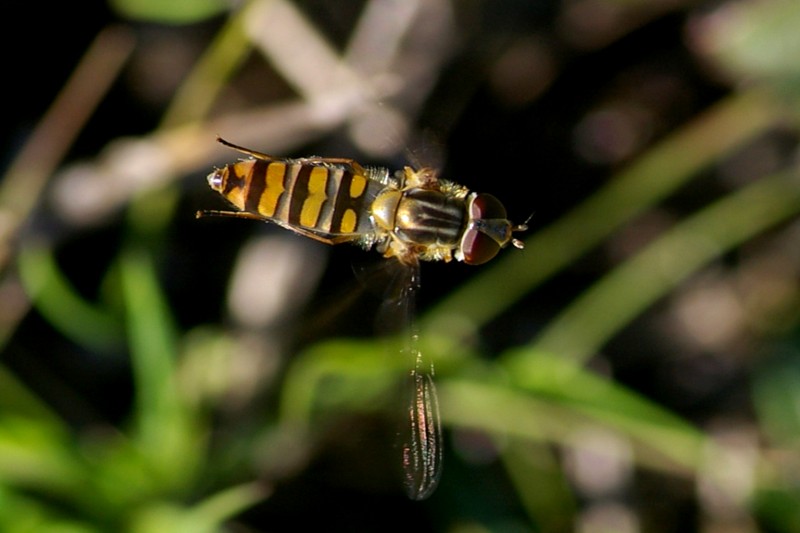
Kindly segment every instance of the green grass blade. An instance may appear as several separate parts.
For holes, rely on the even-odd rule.
[[[673,228],[638,254],[621,265],[584,293],[543,331],[532,347],[533,352],[547,352],[582,361],[595,354],[598,349],[631,320],[708,262],[771,227],[800,213],[800,180],[794,170],[764,178],[723,198]]]
[[[118,348],[124,343],[124,334],[122,326],[111,313],[104,309],[90,304],[75,291],[56,263],[52,249],[42,243],[31,243],[20,248],[19,259],[20,277],[27,292],[39,312],[60,332],[78,344],[97,351],[107,351],[114,348]]]
[[[152,259],[148,253],[141,249],[129,249],[121,255],[120,270],[125,301],[135,387],[135,410],[137,439],[146,455],[154,461],[154,467],[166,478],[165,482],[185,482],[189,471],[197,465],[204,450],[197,447],[203,442],[193,432],[194,421],[188,408],[184,405],[175,383],[176,331],[167,303],[159,285]]]
[[[527,239],[523,252],[510,250],[466,284],[455,291],[432,310],[423,325],[427,330],[437,318],[450,315],[462,316],[479,325],[485,324],[539,284],[600,243],[619,227],[674,192],[702,170],[737,147],[760,134],[781,119],[780,115],[768,95],[753,91],[734,95],[711,108],[702,115],[652,148],[591,197],[548,227]]]

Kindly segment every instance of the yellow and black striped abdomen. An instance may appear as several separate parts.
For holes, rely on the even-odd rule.
[[[275,160],[253,159],[228,165],[212,174],[208,183],[239,210],[274,221],[284,226],[315,234],[325,238],[346,235],[365,235],[373,231],[369,216],[369,207],[373,199],[384,188],[383,184],[369,178],[362,167],[346,164],[333,164],[311,159],[289,160]]]

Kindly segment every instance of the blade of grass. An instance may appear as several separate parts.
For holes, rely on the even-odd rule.
[[[127,323],[136,389],[136,411],[139,417],[139,430],[144,441],[159,442],[162,426],[173,418],[178,406],[171,380],[174,372],[174,359],[176,352],[174,330],[171,317],[158,284],[151,257],[144,250],[130,250],[120,257],[121,265],[120,269],[127,314]]]
[[[189,24],[196,23],[222,12],[229,7],[229,3],[224,0],[174,0],[167,2],[156,0],[110,0],[109,5],[125,17],[137,20],[159,24]]]
[[[108,27],[101,31],[94,40],[56,99],[36,126],[32,134],[0,180],[0,294],[13,292],[19,281],[5,268],[12,255],[13,242],[22,225],[36,205],[47,182],[86,122],[109,89],[133,50],[133,37],[127,30],[120,27]],[[4,302],[5,308],[0,317],[0,346],[3,346],[29,308],[29,301],[10,299]]]
[[[280,415],[282,421],[304,429],[310,426],[314,409],[322,399],[319,394],[324,381],[339,376],[348,380],[350,385],[339,389],[339,393],[323,399],[329,402],[349,403],[353,405],[364,405],[364,398],[370,398],[373,402],[390,388],[403,371],[409,370],[400,357],[386,359],[387,349],[384,339],[368,340],[346,340],[339,339],[316,344],[293,358],[292,364],[288,370],[282,389]]]
[[[771,227],[800,213],[800,179],[794,170],[764,178],[721,199],[675,227],[636,255],[615,269],[583,294],[548,325],[531,347],[534,353],[552,353],[578,361],[585,361],[633,318],[708,262]]]
[[[0,260],[1,270],[8,258],[5,252],[9,242],[35,205],[47,181],[63,158],[86,122],[105,95],[133,50],[133,37],[127,30],[120,27],[108,27],[99,33],[51,106],[37,125],[29,139],[15,158],[0,183],[0,219],[8,222],[7,226],[0,226]]]
[[[0,515],[0,531],[30,532],[43,531],[51,533],[99,533],[103,530],[99,526],[95,526],[66,517],[64,513],[47,505],[43,500],[29,495],[21,491],[15,491],[0,485],[0,507],[3,511]]]
[[[564,443],[574,430],[592,422],[611,428],[632,439],[641,452],[637,459],[646,466],[673,474],[696,470],[708,443],[703,434],[684,421],[653,403],[619,385],[596,376],[585,370],[571,365],[574,370],[569,378],[546,383],[541,379],[538,385],[528,384],[522,389],[511,387],[506,383],[484,383],[463,379],[448,379],[438,382],[443,419],[452,426],[473,428],[493,434],[506,435],[535,442]],[[530,367],[538,374],[547,374],[555,366],[571,364],[544,357]]]
[[[219,527],[225,521],[242,512],[248,508],[268,498],[272,492],[271,488],[259,483],[247,483],[240,485],[235,485],[220,491],[200,502],[192,508],[191,512],[199,521]]]
[[[548,227],[526,240],[526,248],[521,252],[512,250],[447,297],[428,313],[422,325],[426,331],[444,316],[455,315],[469,319],[478,326],[485,324],[553,274],[597,245],[614,231],[682,186],[701,170],[742,144],[762,133],[781,120],[781,115],[768,94],[753,90],[732,96],[716,105],[699,117],[652,148],[592,196]]]
[[[240,9],[229,17],[225,25],[216,35],[214,40],[178,89],[169,107],[162,118],[159,129],[163,131],[191,121],[198,121],[206,117],[213,103],[237,67],[244,61],[252,46],[244,30],[244,20],[248,9]]]
[[[124,334],[120,323],[104,309],[93,306],[78,294],[60,270],[53,256],[52,250],[43,243],[31,243],[21,248],[19,256],[20,277],[27,293],[41,314],[60,332],[78,344],[94,350],[105,351],[123,346]]]
[[[136,439],[144,452],[151,459],[166,483],[181,483],[190,481],[187,472],[198,465],[203,451],[199,446],[198,436],[194,434],[194,421],[188,408],[181,400],[175,383],[176,331],[165,297],[161,290],[150,254],[142,249],[131,247],[120,255],[120,270],[127,314],[127,323],[135,386]]]
[[[19,415],[32,419],[42,420],[54,424],[61,424],[62,422],[58,415],[35,394],[33,393],[8,370],[0,365],[0,391],[4,391],[0,395],[0,412]]]
[[[159,533],[163,532],[182,533],[212,533],[223,530],[223,522],[256,503],[264,499],[267,493],[264,488],[255,484],[246,484],[229,488],[214,495],[194,506],[188,508],[178,504],[163,502],[154,502],[136,509],[131,515],[129,532],[134,533]]]
[[[575,496],[571,491],[555,451],[549,446],[536,446],[523,439],[511,438],[502,440],[502,456],[508,476],[516,488],[519,499],[533,523],[537,524],[537,531],[546,532],[561,532],[571,530],[572,520],[578,506]]]
[[[91,497],[86,492],[90,485],[85,465],[73,445],[75,441],[62,424],[55,420],[33,419],[11,415],[2,415],[0,419],[0,480],[5,484],[28,490],[40,491],[69,500],[86,502]]]

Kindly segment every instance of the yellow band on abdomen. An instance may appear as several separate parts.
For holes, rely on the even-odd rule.
[[[303,204],[300,216],[300,224],[305,227],[312,228],[316,227],[324,202],[327,200],[326,189],[329,173],[328,169],[321,167],[314,167],[311,172],[308,183],[308,195]]]
[[[277,209],[277,206],[281,196],[285,191],[284,183],[286,168],[286,164],[279,162],[271,162],[267,168],[266,179],[266,186],[260,198],[258,209],[260,214],[266,217],[273,217]]]

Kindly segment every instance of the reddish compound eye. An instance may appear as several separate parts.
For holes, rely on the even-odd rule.
[[[511,225],[507,218],[506,210],[497,198],[488,194],[477,194],[469,201],[469,220],[460,244],[460,249],[465,263],[475,265],[484,263],[490,260],[509,242],[511,233]]]
[[[482,264],[490,260],[497,255],[501,247],[493,238],[475,228],[471,228],[466,230],[462,239],[460,247],[466,264],[477,265]]]
[[[476,195],[470,205],[470,217],[474,220],[497,219],[507,219],[507,214],[506,209],[498,199],[492,195],[484,193]]]

